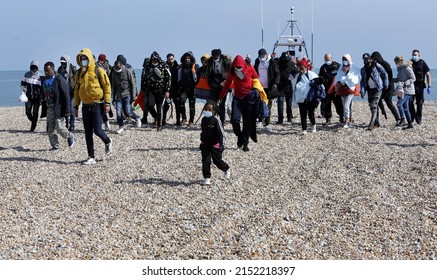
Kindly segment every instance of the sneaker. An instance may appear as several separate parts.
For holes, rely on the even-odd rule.
[[[69,148],[72,148],[74,145],[75,144],[74,137],[72,134],[71,136],[67,138],[67,141]]]
[[[265,126],[264,129],[267,133],[271,133],[272,131],[272,130],[269,126]]]
[[[312,131],[314,134],[317,130],[316,129],[316,125],[313,125],[312,127]]]
[[[211,183],[210,178],[205,178],[203,179],[201,184],[204,185],[211,185]]]
[[[108,144],[105,144],[105,153],[107,154],[111,154],[112,150],[112,144],[113,142],[111,138],[110,141]]]
[[[125,129],[123,125],[122,127],[121,127],[117,130],[117,134],[119,134],[123,133]]]
[[[82,163],[85,165],[91,165],[96,164],[96,160],[95,159],[90,157],[91,158],[89,158],[84,162]]]
[[[142,126],[142,123],[140,118],[137,118],[136,121],[136,127],[139,128]]]
[[[229,180],[231,175],[230,170],[229,168],[228,170],[224,172],[224,178],[228,180]]]
[[[110,131],[110,125],[109,121],[106,121],[105,124],[105,131]]]
[[[52,147],[48,150],[50,151],[54,151],[52,152],[57,151],[59,150],[59,147],[53,146],[55,147]]]
[[[302,131],[302,135],[306,135],[308,133],[306,132],[308,131],[304,130]]]
[[[245,144],[243,145],[243,149],[241,149],[245,152],[248,152],[249,150],[248,146],[249,145]]]
[[[262,126],[262,122],[258,121],[256,126],[259,128]]]

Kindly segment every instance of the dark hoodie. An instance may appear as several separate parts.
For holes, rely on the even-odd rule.
[[[199,67],[195,62],[196,62],[195,58],[192,53],[191,51],[190,51],[183,54],[180,60],[181,64],[178,73],[178,83],[181,88],[190,89],[194,89],[194,88],[197,83],[197,76],[196,72],[198,71]],[[192,59],[191,60],[190,62],[186,62],[185,57],[188,56]]]
[[[371,54],[371,58],[382,66],[387,73],[389,82],[390,84],[393,78],[393,72],[391,67],[389,63],[383,59],[381,54],[377,51],[376,51]]]
[[[230,70],[227,78],[223,88],[220,94],[220,99],[224,98],[233,81],[234,83],[234,98],[243,98],[247,96],[250,92],[253,87],[253,79],[258,79],[258,76],[255,70],[252,66],[246,64],[245,60],[241,55],[237,55],[234,60],[230,66]],[[245,76],[242,78],[238,77],[235,72],[235,67],[242,67],[242,72]]]

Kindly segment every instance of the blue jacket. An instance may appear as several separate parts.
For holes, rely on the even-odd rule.
[[[382,91],[384,88],[388,88],[389,84],[388,75],[384,68],[378,63],[373,63],[372,66],[371,78],[376,84],[378,91]],[[368,89],[367,78],[367,73],[365,67],[361,67],[361,78],[362,76],[360,83],[361,91],[363,92]]]

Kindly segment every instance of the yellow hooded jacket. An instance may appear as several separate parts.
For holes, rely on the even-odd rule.
[[[80,52],[76,57],[76,62],[81,68],[81,71],[76,72],[81,76],[75,75],[74,103],[74,107],[77,108],[81,101],[85,104],[97,103],[101,102],[103,97],[105,103],[110,104],[111,102],[111,88],[110,84],[109,79],[104,69],[96,66],[91,50],[87,48],[83,48]],[[89,64],[87,67],[81,67],[80,57],[82,55],[88,56]],[[96,70],[99,71],[99,80],[96,74]]]
[[[259,92],[260,97],[263,102],[267,105],[268,105],[268,99],[263,87],[263,86],[259,80],[260,79],[253,79],[253,83],[252,87],[258,90]]]

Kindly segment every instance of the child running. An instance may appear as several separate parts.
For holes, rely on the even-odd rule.
[[[201,124],[202,131],[200,137],[201,142],[200,147],[202,155],[202,170],[204,178],[202,182],[203,185],[210,185],[211,183],[210,179],[211,175],[211,160],[218,168],[224,172],[225,179],[230,179],[230,173],[229,166],[222,158],[222,154],[225,148],[225,142],[226,140],[222,124],[220,120],[217,116],[218,106],[214,101],[208,101],[203,108],[203,116]]]

